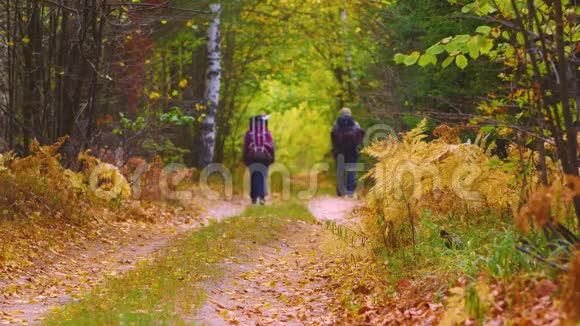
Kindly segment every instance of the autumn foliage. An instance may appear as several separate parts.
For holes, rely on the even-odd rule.
[[[365,199],[367,214],[366,223],[367,229],[377,240],[391,238],[391,243],[383,242],[388,246],[396,245],[392,238],[404,224],[412,223],[421,217],[423,211],[427,210],[435,214],[449,214],[464,212],[477,212],[483,210],[492,210],[499,213],[508,212],[517,207],[519,200],[519,184],[513,181],[513,175],[499,166],[494,167],[490,163],[492,156],[480,145],[457,142],[458,135],[454,128],[438,128],[440,138],[430,142],[425,141],[425,119],[418,127],[407,133],[401,141],[392,138],[374,144],[366,149],[366,153],[377,159],[377,164],[365,177],[372,179],[373,185]],[[401,239],[404,243],[411,239]]]
[[[549,223],[565,223],[574,213],[573,201],[575,197],[580,195],[580,178],[573,176],[566,176],[564,182],[556,182],[550,186],[541,187],[530,195],[526,203],[515,217],[515,221],[517,225],[522,231],[527,232],[530,230],[530,226],[538,230],[540,230]]]

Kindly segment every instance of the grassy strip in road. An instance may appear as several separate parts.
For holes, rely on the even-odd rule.
[[[224,262],[237,262],[244,253],[251,253],[253,248],[270,242],[282,234],[286,226],[297,221],[313,221],[313,218],[305,207],[298,203],[288,202],[270,206],[252,206],[241,216],[228,219],[211,225],[179,239],[152,261],[142,263],[118,278],[111,278],[80,301],[70,304],[48,316],[47,325],[60,325],[146,324],[159,323],[181,324],[192,322],[196,311],[206,299],[205,287],[212,282],[217,282],[224,273]]]

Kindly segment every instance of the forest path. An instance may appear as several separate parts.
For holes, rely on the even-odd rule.
[[[99,240],[85,242],[63,253],[57,254],[48,263],[37,266],[33,269],[14,275],[0,275],[0,325],[36,324],[44,320],[44,316],[54,308],[65,305],[81,297],[108,277],[117,276],[133,268],[140,262],[154,258],[158,252],[171,245],[174,239],[185,233],[208,224],[210,220],[220,220],[242,213],[247,205],[244,200],[206,202],[199,216],[177,216],[171,221],[156,224],[127,222],[117,225]]]
[[[340,321],[339,310],[341,303],[334,290],[339,287],[337,276],[341,267],[341,260],[336,259],[341,246],[337,246],[335,237],[319,223],[330,219],[339,224],[347,224],[350,213],[358,204],[356,200],[331,197],[320,197],[309,201],[308,206],[311,213],[317,220],[316,224],[301,222],[290,225],[284,232],[284,236],[266,246],[262,246],[257,249],[247,263],[237,265],[231,268],[224,280],[208,291],[208,299],[195,319],[203,325],[239,324],[244,325],[281,324],[291,325],[314,324],[335,324]]]
[[[359,201],[349,198],[326,196],[322,196],[312,199],[308,204],[308,208],[311,213],[317,220],[322,221],[328,220],[336,222],[337,224],[350,225],[358,223],[350,216],[355,208],[361,204]]]

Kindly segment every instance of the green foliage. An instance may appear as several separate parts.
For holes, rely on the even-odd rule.
[[[221,130],[233,130],[227,141],[227,157],[234,161],[240,158],[241,140],[249,116],[260,113],[272,114],[270,125],[277,143],[278,161],[287,164],[293,171],[304,171],[313,163],[328,159],[330,130],[337,109],[344,104],[357,108],[362,107],[356,91],[357,85],[365,80],[366,69],[372,59],[369,47],[375,47],[370,40],[371,33],[364,15],[371,8],[381,8],[383,4],[358,1],[341,1],[309,2],[290,1],[249,3],[235,8],[244,14],[227,24],[224,40],[231,40],[227,45],[236,47],[224,81],[226,89],[223,116],[231,123],[231,127],[226,126]],[[342,19],[341,14],[342,8],[347,12],[347,22]]]
[[[189,150],[175,146],[175,145],[171,140],[167,139],[163,140],[163,142],[159,143],[152,139],[149,139],[142,144],[143,149],[150,151],[156,154],[161,156],[165,164],[174,163],[184,163],[183,158],[185,154],[189,153]]]
[[[144,128],[145,126],[145,121],[146,121],[144,116],[139,116],[134,120],[132,120],[126,117],[124,113],[120,112],[119,114],[120,118],[119,122],[121,126],[121,128],[117,128],[113,130],[113,133],[120,135],[124,134],[123,128],[124,129],[128,131],[137,132],[138,132]]]
[[[308,172],[308,169],[312,167],[314,163],[323,162],[330,150],[330,133],[332,126],[332,121],[311,107],[307,102],[297,107],[285,112],[275,113],[271,115],[271,129],[273,133],[277,148],[277,160],[284,163],[291,171],[298,172]]]
[[[403,115],[399,118],[403,124],[405,129],[407,130],[411,130],[416,128],[425,118],[419,117],[420,116],[408,115]],[[427,123],[425,131],[425,133],[430,134],[436,128],[437,124],[436,122],[430,119],[426,118]]]
[[[195,118],[189,115],[185,115],[182,110],[178,107],[172,107],[166,112],[160,115],[160,121],[167,124],[172,124],[180,126],[183,125],[193,125],[196,120]],[[197,121],[199,122],[204,117],[200,117]]]
[[[284,163],[292,172],[305,172],[315,163],[324,161],[326,156],[330,151],[330,134],[334,117],[333,110],[334,104],[333,87],[325,85],[333,85],[332,76],[328,73],[321,72],[299,85],[289,85],[279,80],[269,79],[261,81],[261,91],[248,99],[248,109],[240,120],[240,127],[231,141],[235,143],[235,152],[242,150],[243,135],[248,127],[248,118],[253,115],[263,113],[270,114],[269,126],[274,138],[276,149],[276,161]],[[316,69],[324,69],[320,62],[311,64]],[[230,156],[241,157],[233,152]]]
[[[484,302],[484,298],[483,300],[474,285],[469,285],[466,289],[465,307],[469,315],[474,316],[477,321],[481,324],[483,321],[487,308]]]
[[[466,58],[459,50],[459,60],[454,56],[443,62],[443,66],[450,68],[444,69],[434,66],[440,55],[448,49],[455,53],[458,49],[455,41],[448,48],[443,44],[432,45],[447,36],[457,34],[464,35],[474,30],[481,22],[477,20],[457,16],[453,11],[453,6],[446,1],[434,0],[402,0],[383,10],[381,18],[389,37],[385,40],[377,40],[382,47],[380,51],[382,65],[392,68],[396,73],[396,78],[385,85],[395,98],[397,106],[413,110],[446,111],[454,106],[465,105],[464,110],[468,111],[474,97],[496,89],[494,68],[495,64],[479,61],[477,66],[466,65]],[[422,53],[415,50],[430,48]],[[464,53],[469,54],[467,46]]]
[[[310,222],[312,223],[316,221],[306,206],[304,204],[296,201],[285,201],[280,203],[276,203],[272,205],[265,205],[251,206],[245,210],[245,212],[240,216],[251,217],[272,218],[276,219],[283,218],[289,218],[301,221]]]
[[[451,216],[432,216],[422,219],[416,230],[416,240],[415,251],[409,246],[392,251],[382,251],[384,259],[388,260],[390,268],[394,273],[393,279],[413,277],[419,275],[423,272],[428,270],[443,274],[450,271],[468,276],[471,280],[476,280],[481,273],[487,273],[492,276],[500,278],[507,277],[520,273],[534,274],[546,276],[552,274],[552,268],[537,261],[531,257],[516,250],[519,234],[517,230],[509,220],[492,214],[483,215]],[[464,244],[464,248],[447,248],[439,234],[441,229],[448,230],[459,237]]]

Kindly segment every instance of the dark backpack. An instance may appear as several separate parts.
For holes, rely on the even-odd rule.
[[[270,162],[274,159],[271,154],[271,149],[273,148],[273,144],[265,139],[262,141],[256,141],[256,138],[252,137],[250,142],[248,146],[248,153],[247,155],[250,160],[258,162]]]
[[[344,153],[355,152],[357,147],[361,142],[359,129],[354,126],[350,126],[348,127],[340,127],[336,130],[335,137],[336,141],[337,149],[339,153]]]
[[[247,159],[256,162],[267,163],[271,163],[273,160],[272,154],[274,145],[272,139],[267,130],[267,121],[262,120],[262,116],[258,116],[251,119],[251,131],[249,135],[250,139],[248,146]]]
[[[363,142],[364,132],[360,129],[351,116],[342,116],[337,119],[335,129],[333,132],[333,136],[335,144],[335,153],[349,154],[349,155],[357,153],[357,147]]]

